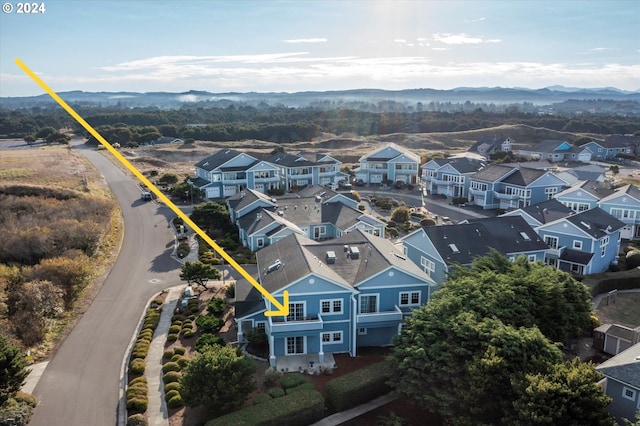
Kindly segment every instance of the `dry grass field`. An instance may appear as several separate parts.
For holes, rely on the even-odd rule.
[[[640,326],[640,293],[619,293],[616,297],[615,303],[613,302],[607,303],[606,298],[602,300],[596,310],[596,314],[600,320],[601,324],[610,323],[616,323],[631,327],[636,327]]]

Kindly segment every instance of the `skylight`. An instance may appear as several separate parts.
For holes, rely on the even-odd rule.
[[[524,240],[529,241],[530,241],[530,237],[524,232],[520,232],[520,234]]]
[[[452,243],[453,244],[449,244],[449,248],[451,249],[452,253],[458,253],[460,252],[456,245]]]

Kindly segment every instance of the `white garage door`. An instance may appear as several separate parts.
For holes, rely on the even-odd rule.
[[[237,190],[235,186],[231,186],[228,185],[224,186],[224,197],[227,197],[235,194]]]
[[[220,188],[218,187],[214,187],[212,188],[206,188],[206,197],[209,198],[220,198]]]

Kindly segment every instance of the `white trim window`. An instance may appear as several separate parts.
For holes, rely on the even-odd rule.
[[[424,271],[425,272],[426,272],[430,277],[432,272],[435,272],[435,263],[432,261],[423,256],[421,256],[421,260],[420,261]]]
[[[552,249],[558,249],[558,246],[559,240],[557,237],[553,236],[544,236],[544,242]]]
[[[536,255],[528,255],[528,262],[531,263],[535,263],[537,259]]]
[[[264,239],[262,238],[257,238],[256,240],[256,244],[258,248],[260,248],[264,247]]]
[[[321,342],[324,344],[336,344],[343,343],[343,335],[342,331],[333,331],[331,332],[325,332],[321,333]]]
[[[635,401],[636,396],[636,392],[635,390],[625,386],[623,388],[622,394],[623,398],[633,401]]]
[[[374,313],[378,313],[378,294],[364,294],[359,296],[359,303],[360,307],[359,312],[361,314]]]
[[[261,330],[266,332],[266,321],[257,321],[255,327],[256,329]]]
[[[289,304],[289,314],[286,318],[287,321],[300,321],[304,320],[305,314],[305,302],[295,302]]]
[[[573,249],[580,250],[582,250],[582,241],[578,240],[573,240]]]
[[[412,291],[410,292],[399,292],[399,306],[420,306],[421,292],[419,291]]]
[[[367,335],[367,328],[361,327],[359,328],[358,329],[357,334],[360,335]]]
[[[328,299],[326,300],[320,300],[320,312],[322,315],[343,314],[343,299]]]
[[[285,340],[285,354],[289,355],[306,354],[306,336],[296,336],[294,337],[287,337]]]

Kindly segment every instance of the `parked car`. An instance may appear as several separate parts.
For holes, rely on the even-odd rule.
[[[402,181],[398,181],[395,183],[395,187],[398,189],[403,189],[405,187],[405,183]]]
[[[366,183],[365,183],[363,179],[358,179],[354,181],[355,185],[358,186],[365,186]]]

